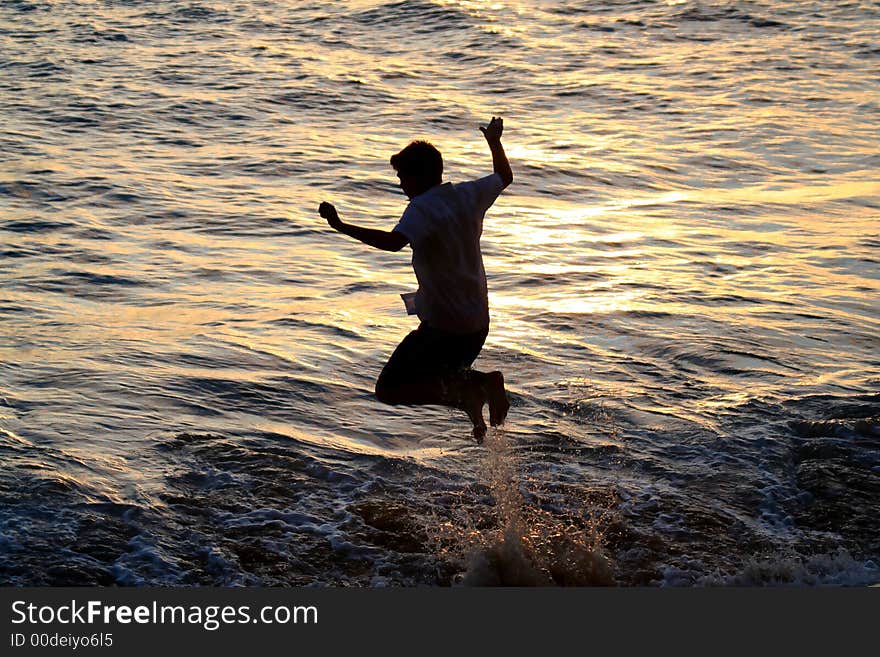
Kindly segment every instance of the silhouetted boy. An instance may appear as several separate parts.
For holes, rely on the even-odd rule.
[[[397,252],[410,243],[412,250],[412,263],[419,285],[414,301],[415,311],[421,321],[418,329],[408,334],[391,355],[376,383],[376,396],[382,403],[413,405],[444,405],[464,410],[472,421],[474,438],[481,443],[486,431],[482,410],[488,401],[491,425],[496,426],[504,422],[509,408],[502,372],[484,373],[469,368],[479,353],[487,336],[489,324],[487,285],[480,247],[484,215],[500,193],[512,182],[513,175],[501,142],[503,119],[493,117],[487,127],[480,127],[492,154],[494,173],[478,180],[453,185],[442,181],[443,164],[440,152],[428,142],[415,140],[389,160],[410,202],[397,225],[389,232],[342,223],[333,205],[323,202],[318,210],[332,228],[375,248]]]

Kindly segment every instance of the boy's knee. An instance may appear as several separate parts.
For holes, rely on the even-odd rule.
[[[395,396],[393,395],[392,388],[388,386],[381,376],[375,386],[375,396],[378,401],[384,404],[395,405]]]

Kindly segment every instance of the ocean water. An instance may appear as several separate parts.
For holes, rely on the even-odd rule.
[[[448,586],[453,585],[862,585],[880,582],[880,143],[880,6],[877,2],[761,1],[262,1],[8,0],[0,5],[0,583],[11,584]],[[492,171],[479,129],[493,115],[502,115],[515,181],[487,215],[483,240],[493,323],[477,367],[504,371],[513,404],[506,426],[475,446],[464,414],[438,408],[391,408],[373,400],[373,383],[389,353],[414,325],[398,297],[415,286],[407,252],[381,253],[332,232],[316,213],[320,200],[333,201],[346,221],[391,229],[406,204],[387,159],[414,137],[431,139],[444,153],[447,179],[464,180]]]

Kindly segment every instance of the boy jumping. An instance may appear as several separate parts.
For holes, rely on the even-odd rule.
[[[489,322],[487,283],[480,247],[484,215],[498,196],[512,181],[513,175],[501,141],[503,122],[494,116],[487,127],[480,127],[492,154],[494,173],[477,180],[458,184],[442,183],[443,162],[440,152],[427,141],[414,141],[390,159],[390,164],[397,172],[401,188],[410,201],[398,224],[389,232],[342,223],[334,206],[326,202],[320,203],[319,212],[332,228],[375,248],[397,252],[410,243],[412,250],[412,263],[419,285],[415,298],[415,310],[421,322],[418,329],[408,334],[394,351],[377,380],[375,391],[378,401],[394,405],[444,405],[465,411],[472,422],[474,439],[481,443],[486,432],[482,409],[488,401],[491,426],[504,423],[509,407],[502,372],[483,373],[469,368],[481,350],[488,332]]]

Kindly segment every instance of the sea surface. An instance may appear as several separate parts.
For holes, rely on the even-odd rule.
[[[20,585],[200,585],[433,586],[506,584],[694,586],[754,585],[836,586],[880,583],[880,2],[796,1],[219,1],[3,0],[0,17],[0,583]],[[447,180],[465,180],[491,173],[491,160],[479,129],[499,115],[516,179],[486,216],[483,242],[493,325],[476,368],[504,371],[513,405],[507,423],[476,446],[464,414],[443,408],[384,407],[373,398],[374,380],[399,340],[415,326],[398,296],[416,287],[408,252],[382,253],[333,232],[316,213],[322,199],[335,203],[345,221],[390,230],[406,205],[388,158],[414,138],[430,139],[444,154]]]

